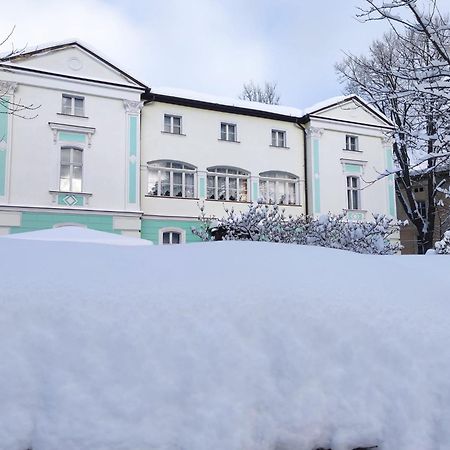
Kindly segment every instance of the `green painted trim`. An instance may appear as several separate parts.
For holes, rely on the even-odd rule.
[[[75,194],[58,194],[58,204],[60,205],[72,207],[77,206],[83,206],[84,204],[84,196]]]
[[[362,166],[357,164],[353,164],[347,163],[343,165],[346,172],[355,173],[356,173],[360,174],[362,170]]]
[[[314,186],[313,192],[314,202],[314,212],[318,214],[321,210],[320,199],[320,172],[319,149],[319,140],[314,138],[313,143],[313,170],[314,182],[313,180]]]
[[[129,121],[129,165],[128,169],[129,173],[128,180],[129,187],[128,192],[128,203],[136,203],[137,199],[137,188],[136,184],[137,176],[136,172],[137,158],[137,116],[130,116]]]
[[[4,149],[0,149],[0,196],[4,196],[5,195],[6,187],[6,171],[7,151]]]
[[[113,215],[81,214],[73,214],[57,212],[53,213],[27,212],[27,211],[22,212],[21,226],[17,227],[11,227],[10,231],[12,234],[16,233],[53,228],[55,225],[63,223],[77,223],[99,231],[112,232],[116,232],[120,233],[120,230],[113,230]]]
[[[163,228],[178,228],[185,231],[186,237],[186,243],[201,242],[201,239],[194,235],[191,231],[192,227],[200,227],[200,221],[196,220],[189,220],[183,221],[167,219],[164,220],[160,219],[142,219],[141,226],[141,238],[149,240],[155,244],[159,244],[159,231]]]
[[[58,132],[58,137],[59,141],[70,142],[74,142],[85,143],[86,141],[86,135],[82,133],[70,132]]]
[[[205,180],[205,176],[204,178],[203,176],[199,178],[199,197],[202,198],[206,198],[206,193]]]
[[[7,143],[8,139],[8,117],[9,119],[8,110],[8,99],[6,98],[0,98],[0,143],[5,142],[3,143]]]
[[[394,180],[394,174],[387,176],[387,195],[388,209],[389,213],[392,217],[396,217],[396,204]],[[385,151],[386,159],[386,167],[388,171],[392,171],[393,167],[393,159],[392,150],[390,147],[386,147]]]
[[[252,201],[255,202],[259,200],[259,182],[257,181],[253,181],[252,188]]]

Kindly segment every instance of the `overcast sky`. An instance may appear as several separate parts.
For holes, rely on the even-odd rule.
[[[342,87],[338,84],[333,65],[342,58],[342,51],[363,52],[371,41],[382,33],[387,26],[381,22],[362,24],[355,19],[356,7],[364,5],[364,0],[103,0],[16,0],[2,3],[0,19],[0,29],[4,35],[15,25],[13,39],[15,46],[32,45],[71,38],[78,38],[100,51],[121,67],[152,86],[168,86],[232,97],[239,95],[243,83],[252,79],[261,83],[267,80],[277,82],[282,104],[305,107],[326,98],[341,94]],[[450,0],[439,0],[442,12],[450,12]]]

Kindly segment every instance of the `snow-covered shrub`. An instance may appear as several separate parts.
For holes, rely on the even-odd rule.
[[[331,214],[323,215],[318,218],[311,216],[303,215],[299,216],[285,215],[284,210],[277,205],[251,204],[246,212],[237,212],[232,209],[225,209],[226,216],[218,220],[206,216],[203,206],[200,207],[201,213],[199,219],[202,225],[198,228],[193,228],[192,232],[204,241],[217,240],[247,240],[311,245],[348,250],[360,253],[385,255],[396,253],[401,247],[399,243],[391,242],[390,237],[397,231],[402,223],[383,215],[374,215],[372,221],[349,221],[344,214]]]
[[[450,254],[450,231],[445,231],[443,239],[435,243],[435,249],[437,254]]]

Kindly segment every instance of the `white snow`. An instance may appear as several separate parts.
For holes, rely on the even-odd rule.
[[[447,259],[399,256],[371,256],[314,247],[248,242],[219,242],[172,246],[131,247],[10,239],[0,239],[0,450],[119,450],[170,449],[201,450],[312,450],[320,447],[344,450],[378,444],[380,450],[448,450],[450,439],[450,301],[450,279]]]
[[[6,235],[1,237],[0,239],[11,239],[28,240],[51,241],[78,242],[112,245],[141,246],[152,245],[152,242],[144,239],[130,237],[111,233],[94,230],[78,226],[62,226],[56,228]]]
[[[301,118],[305,114],[303,110],[293,107],[279,105],[275,105],[249,101],[226,97],[217,96],[213,95],[189,90],[167,87],[152,87],[150,92],[162,95],[195,100],[215,104],[237,107],[269,112],[277,114]]]

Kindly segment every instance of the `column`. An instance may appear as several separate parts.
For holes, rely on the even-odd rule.
[[[387,171],[392,173],[386,177],[386,185],[387,207],[387,213],[394,218],[398,217],[397,216],[396,207],[396,203],[394,174],[392,174],[394,165],[393,164],[392,141],[391,137],[383,137],[382,141],[385,157],[385,166]]]
[[[311,179],[306,181],[308,188],[309,201],[307,214],[312,214],[317,215],[321,213],[321,191],[320,168],[320,139],[323,133],[323,129],[319,128],[311,127],[306,130],[308,143],[306,151],[307,151],[307,159],[310,167],[307,174]]]
[[[143,101],[136,101],[124,100],[123,102],[126,113],[127,127],[126,164],[126,187],[125,191],[126,199],[126,208],[132,210],[140,210],[140,113],[143,106]]]

